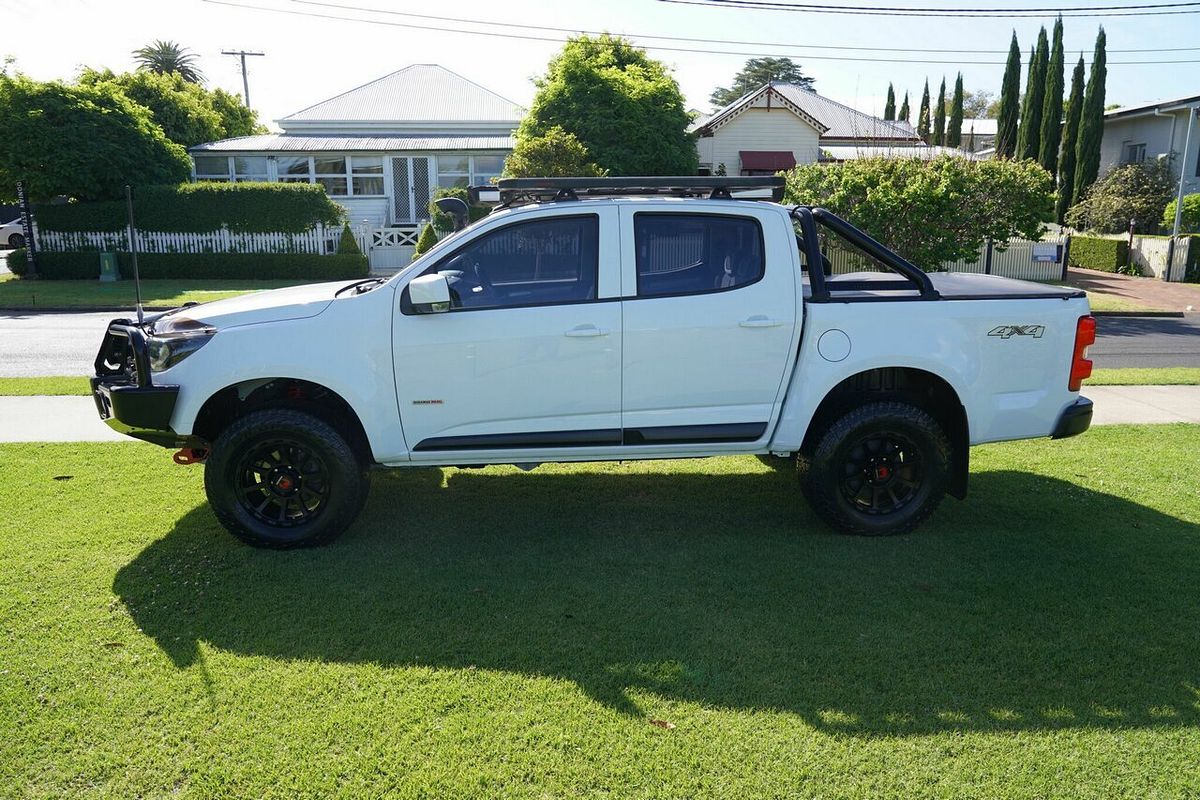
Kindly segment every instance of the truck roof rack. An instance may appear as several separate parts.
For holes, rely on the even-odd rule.
[[[584,198],[626,196],[704,197],[711,199],[737,199],[782,201],[784,192],[784,178],[775,176],[669,176],[665,177],[592,177],[516,178],[500,179],[496,185],[470,187],[468,191],[471,203],[477,205],[497,205],[504,207],[528,203],[555,201],[572,201]]]

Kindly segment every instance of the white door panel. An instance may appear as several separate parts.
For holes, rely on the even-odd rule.
[[[739,219],[753,218],[764,228],[760,246],[765,256],[765,270],[757,281],[716,291],[722,280],[720,248],[709,241],[640,242],[635,239],[635,214],[658,211],[627,208],[622,212],[622,238],[624,262],[622,427],[628,431],[669,426],[744,426],[771,421],[777,412],[782,382],[792,361],[797,333],[796,268],[794,254],[778,246],[792,241],[790,230],[773,230],[780,222],[777,214],[756,215],[752,210]],[[676,296],[629,297],[636,292],[639,248],[642,256],[655,251],[664,264],[674,257],[701,273],[695,282],[699,292]],[[739,255],[737,247],[724,251]],[[684,271],[667,269],[662,274]]]

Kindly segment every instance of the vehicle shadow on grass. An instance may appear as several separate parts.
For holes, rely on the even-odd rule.
[[[975,474],[968,502],[947,501],[929,524],[913,536],[871,540],[829,534],[799,499],[791,473],[702,474],[488,473],[410,469],[376,476],[368,509],[347,536],[325,549],[286,553],[257,551],[240,545],[221,530],[206,505],[195,508],[117,574],[114,587],[136,622],[182,669],[197,660],[199,642],[239,654],[381,665],[488,669],[569,679],[593,699],[630,714],[642,714],[631,691],[726,708],[786,710],[827,731],[867,736],[954,730],[1023,730],[1080,726],[1111,728],[1200,725],[1200,534],[1194,524],[1118,498],[1043,476],[1001,471]]]

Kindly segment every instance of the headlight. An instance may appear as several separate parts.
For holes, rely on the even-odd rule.
[[[170,317],[155,324],[152,335],[147,339],[147,353],[151,372],[162,372],[172,367],[205,345],[216,334],[216,330],[194,320],[180,317]]]

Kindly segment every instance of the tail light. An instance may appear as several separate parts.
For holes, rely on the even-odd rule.
[[[1088,348],[1096,341],[1096,325],[1095,318],[1089,315],[1078,318],[1068,385],[1069,391],[1079,391],[1083,380],[1091,376],[1094,363],[1086,357]]]

